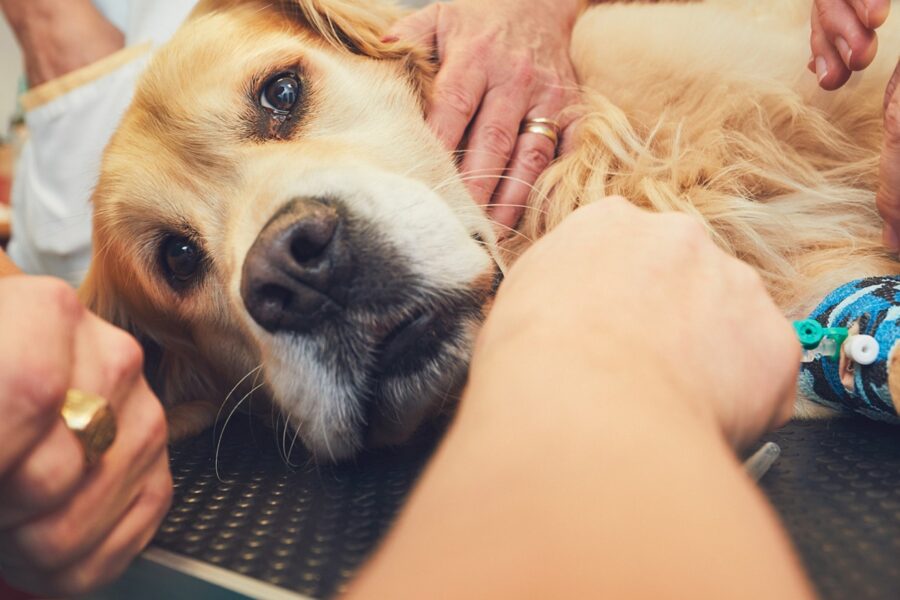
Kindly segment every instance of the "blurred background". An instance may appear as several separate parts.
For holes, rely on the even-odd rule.
[[[7,125],[16,110],[16,97],[22,70],[19,50],[12,33],[4,20],[0,18],[0,58],[0,96],[0,121],[3,125],[3,133],[6,134]]]
[[[0,246],[4,245],[9,235],[9,190],[11,182],[13,155],[12,147],[13,123],[19,121],[19,113],[16,100],[22,76],[22,68],[21,57],[14,36],[4,20],[0,17]]]

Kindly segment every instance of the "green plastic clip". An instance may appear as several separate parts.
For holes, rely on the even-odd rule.
[[[794,321],[794,329],[803,348],[808,351],[814,350],[822,346],[823,340],[829,340],[834,344],[827,344],[829,352],[824,353],[835,358],[839,357],[842,345],[849,335],[848,328],[834,327],[828,328],[823,326],[813,318],[800,321]]]

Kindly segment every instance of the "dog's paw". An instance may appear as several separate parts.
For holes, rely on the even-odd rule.
[[[169,431],[169,444],[175,443],[195,436],[212,426],[215,421],[219,407],[212,403],[205,401],[191,401],[168,407],[166,411]]]

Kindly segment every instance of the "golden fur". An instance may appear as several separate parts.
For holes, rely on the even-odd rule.
[[[491,270],[465,232],[491,243],[490,227],[466,194],[449,158],[425,127],[421,108],[435,69],[421,49],[379,41],[401,12],[387,3],[343,0],[203,0],[185,29],[155,58],[139,87],[133,104],[107,152],[95,198],[95,261],[82,293],[99,314],[136,332],[151,348],[151,370],[163,399],[171,403],[193,402],[174,421],[176,437],[206,426],[233,385],[242,394],[259,380],[313,453],[348,456],[363,444],[353,431],[363,420],[353,402],[344,407],[338,395],[325,409],[285,394],[298,391],[283,375],[318,371],[314,364],[292,371],[306,354],[269,339],[247,319],[236,291],[243,255],[283,197],[282,189],[298,190],[298,169],[312,179],[345,163],[355,186],[378,188],[380,177],[414,197],[423,182],[431,194],[419,217],[375,207],[399,224],[394,232],[427,228],[428,219],[451,219],[462,234],[447,238],[446,254],[466,266],[454,281],[440,279],[448,264],[426,253],[431,238],[421,233],[421,277],[447,288],[483,288]],[[878,63],[836,95],[819,91],[806,65],[808,2],[723,0],[686,4],[611,3],[592,8],[577,22],[571,53],[585,98],[569,152],[549,167],[538,182],[518,235],[498,249],[509,261],[578,206],[615,193],[656,211],[682,211],[698,216],[723,248],[756,267],[787,317],[800,317],[831,289],[860,276],[900,273],[897,263],[880,248],[880,222],[873,203],[881,136],[882,94],[900,47],[896,26],[882,34]],[[300,53],[313,90],[301,133],[287,140],[247,143],[232,124],[248,117],[238,104],[261,64]],[[191,296],[175,296],[149,273],[155,250],[157,223],[194,229],[208,249],[215,285],[207,281]],[[408,396],[434,394],[434,388],[412,379],[403,383],[404,400],[391,406],[401,423],[393,439],[404,439],[435,407],[412,403]],[[464,341],[449,354],[464,355],[478,323],[466,323]]]

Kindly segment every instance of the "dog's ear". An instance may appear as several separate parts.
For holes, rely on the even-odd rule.
[[[109,292],[111,286],[104,286],[100,283],[104,278],[103,274],[98,272],[102,270],[102,263],[96,255],[92,259],[92,264],[84,281],[78,289],[78,293],[82,302],[87,308],[106,321],[120,328],[133,333],[131,323],[123,307],[117,300],[115,296]]]
[[[422,97],[427,95],[437,70],[436,62],[430,51],[410,43],[381,41],[405,12],[391,2],[350,0],[201,0],[192,13],[192,18],[213,12],[224,11],[240,7],[258,5],[259,9],[276,11],[280,17],[305,29],[335,48],[375,59],[401,61],[404,69]]]
[[[381,39],[389,32],[390,28],[404,13],[393,4],[381,1],[335,0],[202,0],[193,11],[192,16],[256,4],[265,9],[276,11],[287,20],[300,25],[334,46],[357,54],[378,58],[400,58],[400,52],[391,45],[382,43]]]

